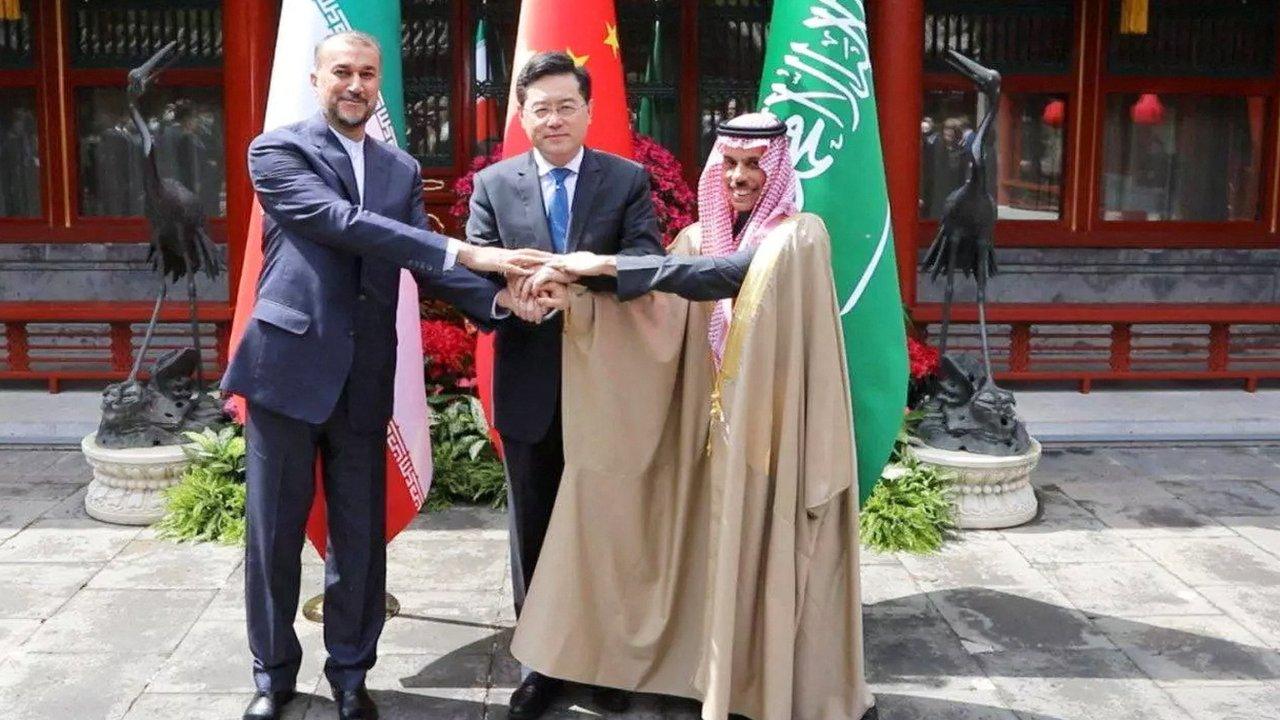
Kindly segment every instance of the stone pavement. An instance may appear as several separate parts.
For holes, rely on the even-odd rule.
[[[968,532],[935,557],[867,556],[863,568],[868,672],[885,720],[1162,720],[1168,718],[1280,720],[1280,446],[1048,450],[1036,478],[1044,508],[1041,518],[1028,526],[1001,532]],[[238,719],[251,687],[243,628],[241,552],[233,548],[171,544],[146,529],[113,527],[86,518],[82,502],[87,470],[77,452],[0,450],[0,703],[8,720]],[[512,625],[503,517],[487,510],[460,509],[420,519],[390,547],[390,585],[404,612],[388,622],[370,683],[387,719],[500,719],[519,670],[505,649]],[[292,720],[333,717],[320,669],[323,657],[320,627],[301,619],[297,624],[307,653],[300,686],[309,693],[290,706]],[[694,720],[697,707],[679,700],[645,697],[624,717],[633,720]],[[563,701],[553,720],[598,716],[581,692]],[[322,570],[312,551],[306,550],[304,596],[318,591]]]

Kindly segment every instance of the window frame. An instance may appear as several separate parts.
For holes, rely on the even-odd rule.
[[[145,243],[149,241],[148,225],[143,216],[85,216],[80,213],[80,198],[76,91],[82,87],[124,87],[129,68],[75,68],[71,67],[69,0],[31,0],[23,5],[31,8],[37,46],[34,68],[23,70],[0,69],[0,87],[35,87],[40,149],[42,212],[41,218],[0,218],[0,243]],[[156,87],[215,87],[223,97],[224,120],[226,111],[225,52],[222,66],[202,68],[169,68],[157,79]],[[211,238],[217,243],[227,242],[227,218],[210,216],[206,222]],[[225,19],[226,4],[236,0],[223,0],[221,11]]]
[[[1088,195],[1082,206],[1081,227],[1097,244],[1108,247],[1181,248],[1267,248],[1276,246],[1277,168],[1278,90],[1280,86],[1280,28],[1276,29],[1277,58],[1270,77],[1219,77],[1128,74],[1113,74],[1109,71],[1107,51],[1119,32],[1110,21],[1112,5],[1120,0],[1094,0],[1097,4],[1092,34],[1096,39],[1091,77],[1094,90],[1087,126],[1090,142]],[[1256,219],[1215,221],[1162,220],[1156,221],[1104,219],[1102,204],[1107,100],[1110,95],[1142,93],[1177,95],[1208,95],[1263,98],[1265,108],[1258,183],[1258,211]]]

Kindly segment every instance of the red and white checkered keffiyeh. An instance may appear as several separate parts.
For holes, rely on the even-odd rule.
[[[722,256],[731,254],[739,249],[757,246],[777,223],[797,213],[798,181],[790,154],[788,136],[783,135],[771,138],[743,138],[719,136],[709,156],[700,179],[698,193],[701,240],[700,251],[702,255]],[[759,164],[766,176],[759,199],[740,235],[735,237],[733,231],[734,215],[725,181],[723,148],[728,147],[747,149],[767,146]],[[718,300],[710,318],[708,336],[717,371],[721,365],[732,312],[732,299]],[[743,114],[725,124],[731,128],[765,128],[778,125],[780,121],[769,112]]]

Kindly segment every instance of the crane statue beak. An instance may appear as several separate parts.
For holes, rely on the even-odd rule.
[[[157,51],[154,55],[141,65],[129,72],[128,77],[129,91],[135,98],[141,96],[146,90],[154,79],[165,69],[174,63],[178,59],[177,46],[177,40],[170,42]]]
[[[964,55],[954,50],[948,49],[945,61],[963,75],[984,88],[991,85],[999,83],[1000,77],[999,73],[994,70],[981,65]]]

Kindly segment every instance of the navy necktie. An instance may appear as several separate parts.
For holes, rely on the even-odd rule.
[[[549,222],[554,252],[559,253],[566,253],[569,225],[570,209],[567,189],[565,183],[572,172],[569,168],[558,167],[550,170],[555,186],[549,212]]]

